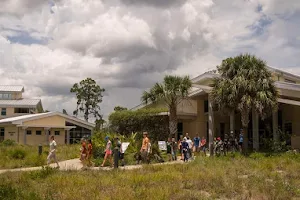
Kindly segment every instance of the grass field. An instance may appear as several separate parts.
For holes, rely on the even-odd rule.
[[[41,156],[38,155],[38,147],[36,146],[29,146],[15,145],[13,146],[0,146],[0,169],[8,169],[24,167],[28,167],[41,166],[46,164],[46,159],[49,151],[49,147],[47,146],[43,146],[43,152]],[[57,157],[60,161],[65,160],[79,157],[79,153],[80,145],[62,145],[58,147],[57,153]]]
[[[145,200],[150,199],[164,200],[169,199],[230,199],[300,199],[300,156],[292,154],[285,154],[267,157],[263,154],[255,153],[249,157],[233,156],[214,158],[203,157],[197,158],[195,162],[184,164],[173,165],[145,166],[144,168],[130,171],[120,171],[116,170],[110,171],[73,171],[63,172],[52,169],[45,169],[40,171],[17,173],[9,173],[0,175],[0,199],[28,199],[32,200],[37,199],[125,199],[141,199]]]

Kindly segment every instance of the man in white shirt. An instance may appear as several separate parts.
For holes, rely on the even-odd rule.
[[[47,158],[47,165],[49,165],[51,161],[52,158],[56,163],[57,164],[57,168],[59,168],[59,164],[56,157],[56,147],[57,145],[54,139],[54,136],[51,136],[50,141],[50,147],[49,154]]]
[[[192,158],[192,150],[193,144],[192,140],[188,137],[187,136],[187,141],[185,142],[187,142],[189,146],[189,151],[188,149],[189,156],[188,157],[189,159]]]

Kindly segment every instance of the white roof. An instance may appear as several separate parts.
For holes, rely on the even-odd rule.
[[[87,122],[83,120],[58,112],[45,112],[47,113],[42,113],[25,115],[21,116],[13,117],[2,119],[0,120],[0,124],[3,123],[10,123],[18,125],[22,125],[24,123],[22,122],[34,120],[42,118],[49,117],[57,115],[65,118],[66,120],[67,121],[71,123],[84,125],[85,128],[92,130],[95,125],[95,124]]]
[[[0,92],[24,92],[24,87],[19,85],[0,85]]]
[[[41,100],[39,99],[20,99],[18,100],[0,100],[0,106],[3,107],[36,107],[39,102],[40,104]]]

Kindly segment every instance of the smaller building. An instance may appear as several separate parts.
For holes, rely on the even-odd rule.
[[[85,121],[68,115],[57,112],[49,112],[45,113],[30,114],[14,117],[5,118],[0,120],[0,141],[7,139],[13,140],[20,144],[31,145],[48,144],[50,136],[55,136],[55,140],[60,144],[70,144],[74,143],[79,142],[82,137],[91,136],[93,128],[96,126],[91,123]]]
[[[40,99],[23,98],[22,94],[24,93],[24,88],[23,86],[9,85],[0,85],[0,109],[1,113],[0,115],[0,119],[11,117],[13,117],[43,112],[43,109],[42,104]]]

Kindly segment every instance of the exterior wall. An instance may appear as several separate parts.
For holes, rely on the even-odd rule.
[[[179,104],[178,104],[177,108],[177,112],[180,113],[197,114],[197,105],[198,107],[197,103],[199,103],[195,100],[189,99],[188,100],[184,100]]]
[[[18,142],[18,128],[15,126],[3,126],[5,129],[5,133],[4,138],[5,140],[10,139],[15,141]]]
[[[198,133],[201,138],[202,136],[206,137],[206,130],[207,116],[204,112],[204,100],[202,99],[198,99],[194,101],[197,103],[197,118],[194,120],[187,120],[183,121],[183,134],[188,133],[191,138],[195,137]]]
[[[27,130],[31,130],[31,135],[26,135],[26,143],[28,145],[40,145],[38,144],[47,145],[49,142],[47,139],[44,128],[36,128],[30,127],[25,130],[21,128],[19,130],[19,142],[20,144],[24,144],[24,133],[26,134],[27,132]],[[52,134],[55,138],[55,140],[59,145],[65,144],[65,133],[64,129],[56,129],[54,128],[49,130],[50,134],[49,135],[49,139]],[[36,131],[40,131],[42,132],[41,135],[36,135]],[[60,135],[54,135],[55,133],[55,131],[60,131]],[[16,127],[15,129],[17,129]],[[16,139],[15,141],[17,141]]]
[[[23,98],[22,97],[22,92],[16,92],[18,93],[13,93],[12,95],[12,99],[16,99],[15,100]]]
[[[36,126],[43,126],[41,127],[48,126],[65,126],[65,118],[64,118],[60,116],[50,116],[52,117],[47,117],[40,119],[33,120],[25,122],[24,121],[24,125],[29,126],[31,125]]]

